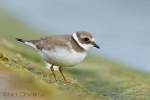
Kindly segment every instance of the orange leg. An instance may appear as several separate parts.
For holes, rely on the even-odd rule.
[[[68,84],[68,83],[62,72],[62,67],[59,67],[59,70],[65,82]]]
[[[54,72],[53,63],[50,68],[55,79],[57,82],[56,76]]]

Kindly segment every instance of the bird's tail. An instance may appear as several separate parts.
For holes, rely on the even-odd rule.
[[[24,43],[26,42],[22,39],[16,38],[15,39],[20,42]]]
[[[37,49],[35,44],[30,41],[25,40],[17,38],[15,38],[16,40],[29,46],[34,47],[32,48]]]

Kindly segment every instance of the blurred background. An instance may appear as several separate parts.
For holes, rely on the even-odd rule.
[[[49,33],[58,34],[71,34],[79,30],[87,30],[93,34],[97,43],[101,48],[100,50],[94,49],[94,48],[90,50],[90,53],[108,59],[130,66],[133,68],[142,70],[146,71],[150,71],[150,13],[150,1],[148,0],[112,0],[71,0],[0,0],[0,11],[4,11],[8,13],[11,17],[15,17],[17,20],[21,21],[25,24],[32,29],[40,31],[45,35],[43,36],[52,35]],[[37,39],[34,37],[30,37],[30,39]],[[14,33],[7,33],[10,34],[16,34]],[[23,36],[19,38],[24,38]]]

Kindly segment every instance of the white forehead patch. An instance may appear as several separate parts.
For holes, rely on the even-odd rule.
[[[86,50],[87,50],[92,47],[94,46],[91,44],[82,44],[79,40],[75,32],[73,35],[73,37],[78,44],[83,48]],[[91,39],[94,40],[94,39],[95,38]]]
[[[95,41],[94,37],[93,39],[92,37],[91,41]]]

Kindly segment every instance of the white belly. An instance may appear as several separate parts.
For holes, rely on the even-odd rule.
[[[69,50],[65,48],[63,49],[59,47],[54,48],[56,49],[48,50],[42,49],[42,50],[38,52],[41,57],[46,61],[51,64],[53,64],[57,66],[67,67],[76,65],[77,64],[83,60],[86,56],[87,52],[81,53],[79,53],[75,51],[72,49],[68,51]]]

